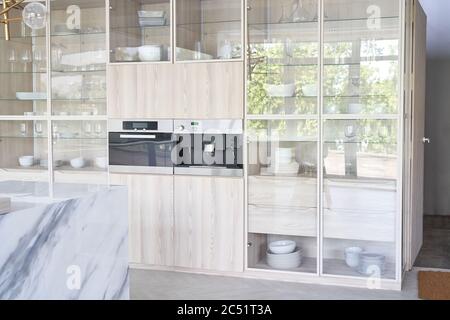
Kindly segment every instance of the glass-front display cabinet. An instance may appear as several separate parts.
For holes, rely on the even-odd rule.
[[[171,62],[225,60],[243,60],[243,24],[244,0],[133,0],[129,1],[119,0],[110,0],[109,22],[110,26],[110,61],[117,63],[146,62]]]
[[[172,52],[171,48],[172,36],[172,0],[132,0],[128,1],[120,0],[109,0],[110,8],[109,18],[110,28],[110,62],[151,62],[172,61]]]
[[[247,266],[249,270],[277,270],[290,272],[363,279],[367,277],[399,282],[401,266],[401,156],[402,96],[401,92],[402,62],[402,1],[382,0],[276,0],[248,0],[247,93],[248,167],[248,243]]]
[[[106,109],[107,105],[106,94],[106,64],[108,60],[106,30],[106,9],[104,0],[77,1],[71,0],[55,0],[50,2],[50,18],[51,34],[50,38],[51,82],[52,139],[54,176],[56,182],[66,182],[70,181],[83,182],[107,183],[107,140]]]
[[[46,47],[46,30],[45,25],[39,29],[32,30],[21,21],[22,11],[12,8],[6,14],[1,16],[0,21],[7,19],[8,23],[0,23],[0,165],[1,171],[0,180],[23,179],[38,181],[48,181],[49,177],[47,169],[48,151],[48,123],[46,118],[47,112],[47,85],[48,81]],[[0,11],[8,7],[2,3]],[[46,2],[38,2],[42,5]]]
[[[22,6],[8,11],[9,24],[0,23],[0,166],[1,170],[0,179],[8,179],[42,181],[107,183],[106,96],[106,9],[104,0],[54,0],[52,1],[25,1]],[[21,14],[29,8],[33,17],[41,9],[46,18],[33,28],[29,26],[30,21],[25,21]],[[28,4],[41,4],[41,7],[29,7]]]

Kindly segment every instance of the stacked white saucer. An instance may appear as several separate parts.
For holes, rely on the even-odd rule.
[[[267,252],[267,264],[271,267],[275,269],[293,269],[297,268],[301,265],[302,261],[302,254],[303,250],[297,247],[296,243],[294,241],[286,240],[280,241],[274,241],[269,244],[269,248]]]

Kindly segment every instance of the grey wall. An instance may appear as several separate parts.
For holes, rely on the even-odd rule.
[[[450,59],[446,60],[429,60],[427,67],[427,90],[426,113],[426,136],[431,139],[431,145],[425,145],[425,177],[424,186],[425,190],[424,207],[425,214],[436,215],[450,215]]]

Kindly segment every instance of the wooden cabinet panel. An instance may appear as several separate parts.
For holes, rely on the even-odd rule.
[[[232,271],[239,272],[243,271],[244,239],[244,216],[243,179],[207,177],[199,177],[177,176],[175,180],[175,230],[174,234],[175,246],[175,266],[182,267],[223,271]]]
[[[120,174],[111,174],[111,184],[122,185],[128,186],[129,200],[129,250],[130,262],[150,265],[173,266],[173,176],[132,175]]]
[[[173,103],[174,87],[173,80],[171,76],[172,69],[172,65],[166,64],[155,64],[157,65],[145,64],[141,65],[134,64],[130,65],[116,65],[108,67],[108,114],[109,118],[172,118],[173,112]]]
[[[244,107],[244,70],[243,62],[229,62],[213,63],[149,64],[112,65],[108,67],[108,117],[113,118],[162,118],[193,119],[242,119]]]

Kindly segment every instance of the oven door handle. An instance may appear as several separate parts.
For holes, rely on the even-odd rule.
[[[121,134],[120,137],[122,139],[156,139],[156,135],[141,135],[125,134]]]

